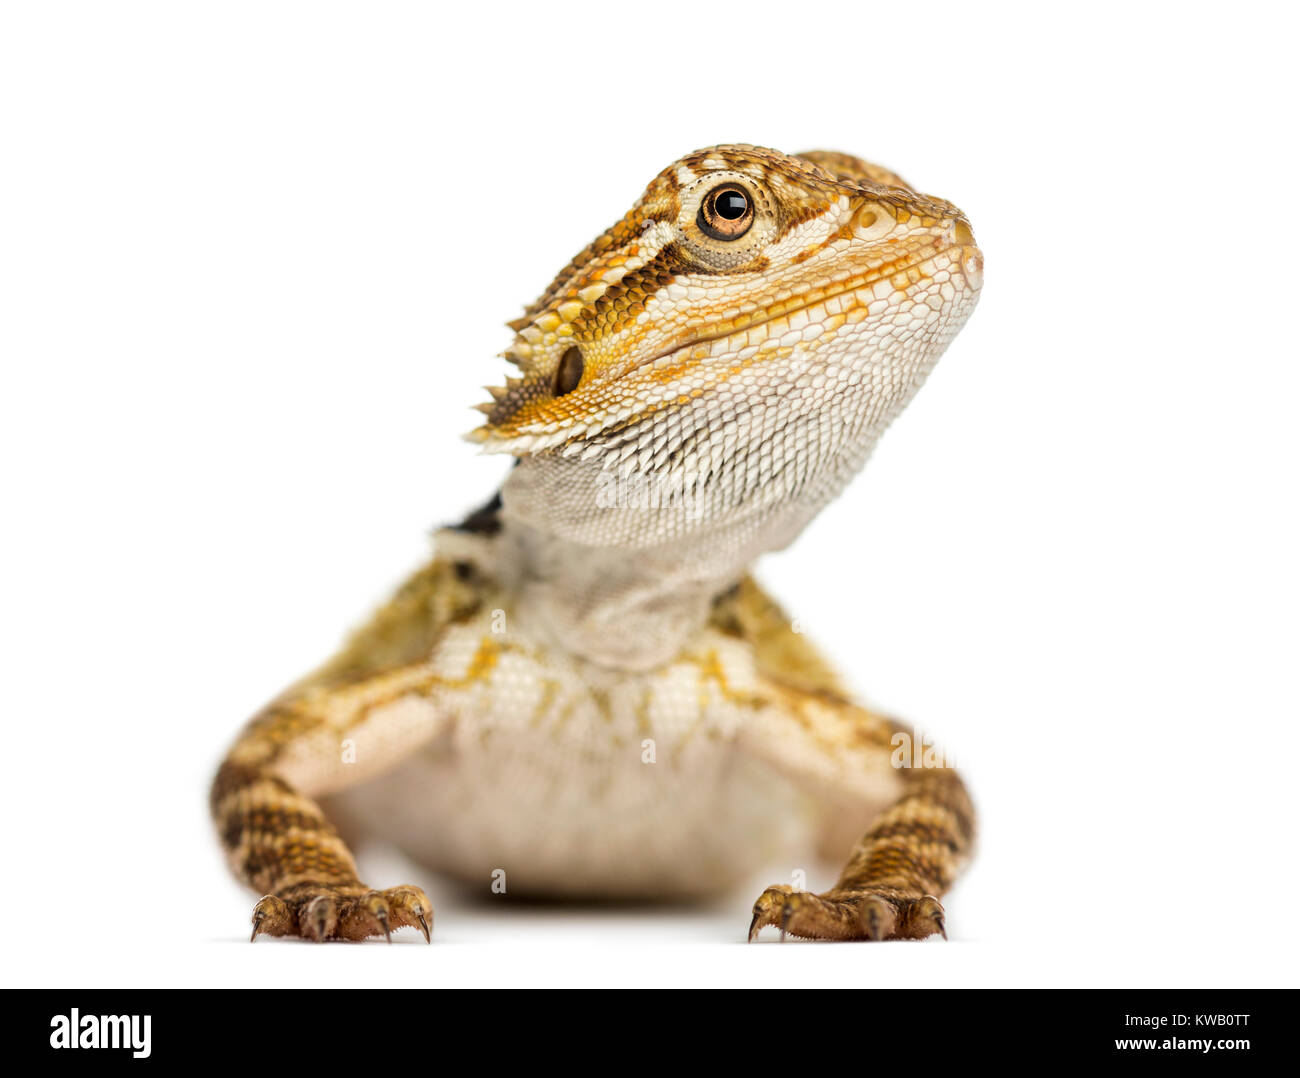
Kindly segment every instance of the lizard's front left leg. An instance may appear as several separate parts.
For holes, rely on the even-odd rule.
[[[783,933],[811,939],[857,940],[920,939],[936,933],[946,936],[944,910],[938,898],[949,888],[968,853],[974,834],[974,814],[966,789],[952,768],[922,768],[908,776],[908,791],[875,822],[860,841],[834,887],[820,894],[792,890],[789,886],[768,887],[755,904],[748,938],[752,940],[764,925],[776,925]]]
[[[969,857],[976,828],[972,803],[957,771],[945,766],[896,766],[931,761],[927,752],[920,761],[898,747],[914,745],[913,732],[880,715],[850,703],[836,677],[806,637],[792,631],[791,619],[748,577],[735,590],[716,601],[712,617],[715,628],[747,643],[761,679],[754,699],[762,704],[742,732],[743,749],[791,780],[826,807],[826,820],[834,822],[861,807],[864,827],[882,804],[887,806],[854,847],[848,863],[833,888],[818,895],[783,885],[768,887],[754,904],[748,939],[752,940],[766,924],[803,938],[849,940],[916,939],[947,931],[940,899]],[[823,837],[838,846],[850,842],[832,825]]]
[[[211,791],[211,810],[234,874],[264,895],[254,908],[252,934],[292,935],[315,940],[368,938],[405,925],[417,927],[430,940],[432,905],[423,890],[410,885],[375,891],[360,880],[352,855],[312,797],[344,788],[385,769],[440,728],[439,716],[428,695],[436,680],[426,666],[418,665],[385,672],[342,687],[306,689],[271,705],[248,726],[221,766]]]
[[[951,767],[929,767],[907,774],[907,792],[876,821],[859,842],[835,886],[819,895],[785,886],[768,887],[754,904],[754,917],[748,929],[751,941],[764,925],[779,926],[783,940],[787,934],[809,939],[865,940],[922,939],[937,933],[948,939],[940,897],[953,883],[974,839],[975,817],[965,786]]]
[[[755,728],[753,746],[770,762],[789,770],[796,760],[793,774],[825,797],[835,793],[862,796],[867,789],[896,787],[893,803],[875,820],[854,848],[847,865],[832,889],[818,894],[780,885],[767,888],[755,903],[748,937],[751,941],[765,925],[777,926],[782,933],[810,939],[853,940],[918,939],[937,933],[946,936],[944,910],[938,898],[950,887],[970,853],[975,830],[973,805],[956,770],[945,766],[893,766],[895,737],[906,730],[882,717],[837,698],[830,691],[807,695],[787,689],[780,696],[786,719]]]

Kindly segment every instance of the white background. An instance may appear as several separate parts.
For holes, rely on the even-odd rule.
[[[669,4],[6,4],[0,17],[0,421],[3,425],[3,982],[14,985],[353,984],[1295,985],[1297,549],[1296,207],[1294,21],[1286,5],[1131,5]],[[741,946],[754,890],[702,911],[600,911],[466,907],[445,886],[381,848],[362,859],[371,883],[426,882],[439,908],[435,944],[328,946],[244,941],[253,897],[228,878],[206,815],[206,786],[223,749],[252,710],[327,651],[427,550],[427,531],[484,500],[507,466],[462,442],[510,335],[501,325],[678,155],[720,141],[841,149],[876,159],[967,210],[987,259],[982,305],[857,483],[760,575],[873,702],[943,737],[968,775],[982,814],[980,857],[948,901],[952,944]]]

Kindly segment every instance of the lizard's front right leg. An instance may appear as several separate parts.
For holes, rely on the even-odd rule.
[[[437,680],[423,664],[394,670],[337,688],[311,688],[275,703],[253,720],[223,762],[211,790],[211,808],[225,852],[237,877],[265,895],[254,908],[252,934],[289,935],[315,940],[388,937],[397,926],[415,926],[430,940],[433,910],[425,891],[410,885],[375,891],[360,880],[352,855],[312,797],[343,788],[388,768],[412,748],[433,736],[441,722],[428,694]]]

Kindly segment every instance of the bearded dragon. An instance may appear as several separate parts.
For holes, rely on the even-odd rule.
[[[786,547],[862,466],[880,434],[909,401],[974,308],[982,282],[982,258],[965,215],[948,202],[921,194],[885,167],[825,150],[791,155],[740,144],[692,152],[661,172],[627,213],[570,261],[518,320],[506,356],[520,371],[493,392],[472,441],[516,460],[498,495],[458,525],[436,533],[434,554],[325,665],[284,692],[251,721],[222,763],[211,790],[211,811],[234,873],[258,892],[252,934],[357,940],[413,925],[430,938],[433,904],[417,885],[374,889],[363,883],[343,835],[379,835],[437,871],[483,886],[506,879],[510,893],[671,898],[725,892],[782,857],[849,854],[838,881],[821,894],[784,884],[766,888],[753,905],[749,939],[767,924],[800,938],[879,940],[946,934],[941,896],[968,857],[975,829],[971,798],[951,767],[893,767],[898,724],[852,701],[829,665],[747,573],[758,554]]]

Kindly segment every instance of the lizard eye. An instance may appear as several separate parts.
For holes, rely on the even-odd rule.
[[[696,222],[701,232],[713,239],[727,241],[738,239],[746,233],[753,223],[755,215],[754,200],[744,188],[734,183],[725,183],[710,191],[701,203]]]
[[[573,391],[581,381],[584,369],[584,361],[580,349],[576,346],[572,346],[565,351],[558,365],[555,378],[555,396],[563,396]]]

